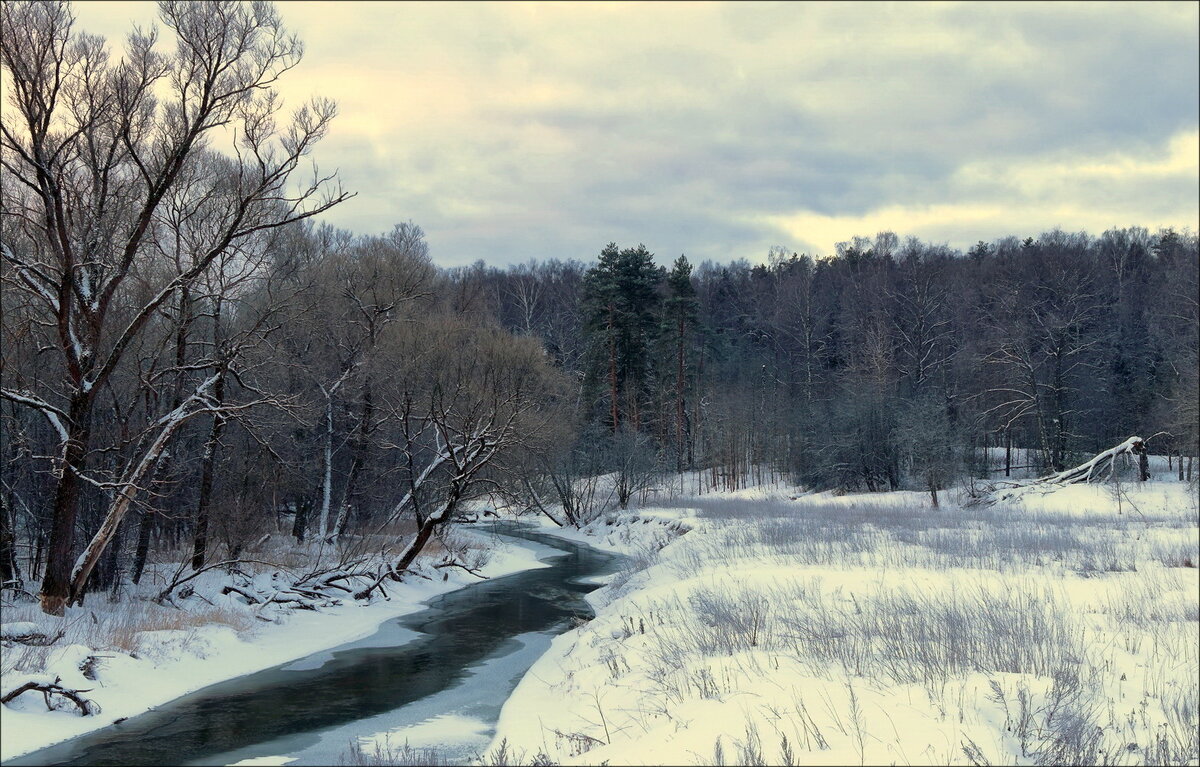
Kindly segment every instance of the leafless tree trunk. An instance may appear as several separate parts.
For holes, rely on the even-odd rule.
[[[280,107],[271,86],[300,59],[300,43],[285,31],[270,4],[164,2],[160,7],[162,20],[181,41],[174,55],[156,53],[154,33],[135,32],[120,65],[106,61],[101,38],[76,34],[65,3],[6,3],[0,40],[0,59],[14,104],[2,114],[3,170],[25,194],[4,196],[4,211],[18,236],[0,248],[0,255],[56,332],[65,378],[45,393],[3,390],[3,397],[41,411],[60,434],[60,446],[46,574],[41,591],[42,609],[60,615],[100,552],[90,549],[79,563],[71,564],[80,492],[93,435],[93,416],[98,396],[153,318],[176,292],[196,280],[228,247],[253,233],[311,216],[347,198],[318,175],[292,193],[289,180],[336,112],[331,102],[313,101],[277,130],[274,115]],[[160,202],[179,185],[203,153],[206,134],[226,124],[238,126],[238,160],[223,160],[229,167],[193,187],[192,194],[219,202],[222,218],[190,267],[171,275],[125,320],[111,309],[131,299],[130,277],[139,271],[160,226]],[[114,531],[107,528],[94,542],[106,542]],[[156,458],[166,444],[150,442]],[[150,466],[139,459],[139,481]]]
[[[368,380],[364,385],[359,425],[352,447],[351,466],[343,493],[343,498],[332,534],[335,539],[343,535],[346,531],[355,497],[361,472],[366,458],[366,452],[371,430],[371,423],[374,416],[370,384]]]
[[[217,412],[212,415],[212,423],[202,453],[199,492],[195,515],[195,526],[191,564],[193,568],[197,570],[204,566],[207,552],[209,524],[209,512],[212,496],[216,455],[225,421],[221,413]],[[222,375],[213,387],[213,402],[218,410],[225,404],[225,379]]]
[[[4,496],[0,493],[0,588],[21,585],[20,570],[17,563],[15,527],[11,522],[9,506]]]
[[[610,393],[611,427],[613,434],[617,433],[620,427],[619,406],[619,400],[616,351],[615,322],[613,318],[614,308],[610,305],[608,310],[609,318],[608,328],[609,336],[609,369],[608,373]]]

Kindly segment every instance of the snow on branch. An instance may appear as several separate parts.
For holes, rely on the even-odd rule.
[[[1097,454],[1087,461],[1075,467],[1027,482],[1013,482],[993,483],[985,486],[986,490],[979,500],[989,503],[993,503],[1014,498],[1023,491],[1035,488],[1054,489],[1055,487],[1077,483],[1097,482],[1111,478],[1115,470],[1117,459],[1123,455],[1141,456],[1146,453],[1145,440],[1138,436],[1132,436],[1121,443]]]
[[[202,413],[225,415],[263,404],[258,400],[238,405],[217,405],[211,395],[211,390],[225,374],[226,370],[222,368],[195,387],[191,395],[172,410],[156,421],[152,428],[159,431],[137,462],[132,465],[120,479],[119,488],[100,526],[77,559],[71,572],[72,599],[77,602],[82,596],[84,585],[102,553],[109,544],[126,512],[142,488],[141,483],[159,460],[173,434],[189,419]]]
[[[69,435],[65,425],[70,419],[64,411],[50,404],[28,391],[18,391],[7,389],[0,389],[0,396],[11,401],[39,410],[45,416],[57,433],[61,441],[65,442],[69,440]]]
[[[16,643],[34,646],[48,646],[65,637],[65,630],[59,630],[53,634],[49,634],[43,631],[35,624],[31,622],[16,622],[12,623],[0,624],[0,642]]]
[[[1036,483],[1055,484],[1069,484],[1110,478],[1113,472],[1117,458],[1122,455],[1139,455],[1145,453],[1145,444],[1143,439],[1137,436],[1132,436],[1120,444],[1097,454],[1088,461],[1073,468],[1038,479]]]
[[[80,716],[94,715],[100,712],[100,707],[92,700],[85,698],[82,694],[91,690],[76,690],[65,688],[60,685],[61,678],[56,676],[52,682],[48,682],[41,678],[35,677],[28,680],[0,696],[0,704],[8,704],[24,693],[34,691],[42,693],[48,709],[52,711],[56,708],[51,696],[58,696],[70,701],[78,708]]]

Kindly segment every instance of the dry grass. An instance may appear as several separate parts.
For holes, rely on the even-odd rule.
[[[248,612],[232,607],[220,606],[203,606],[186,610],[161,607],[152,603],[142,603],[143,609],[139,611],[122,611],[107,622],[107,636],[103,638],[103,648],[132,654],[139,650],[139,635],[144,632],[165,631],[191,631],[210,626],[225,626],[241,634],[247,632],[256,625],[256,621]],[[106,623],[101,623],[100,628],[106,627]]]
[[[1200,691],[1194,681],[1200,670],[1194,566],[1200,556],[1194,508],[1097,510],[1072,515],[994,507],[932,509],[898,504],[792,503],[781,500],[694,499],[683,503],[709,521],[704,535],[687,537],[663,555],[636,563],[612,595],[636,594],[638,569],[656,564],[690,585],[682,596],[640,600],[626,621],[649,635],[638,662],[615,653],[605,661],[616,685],[648,685],[647,709],[666,713],[689,698],[725,699],[763,677],[779,678],[771,663],[781,663],[807,678],[861,680],[884,686],[918,686],[941,711],[1002,711],[1013,753],[966,742],[962,753],[943,755],[948,761],[1005,762],[1014,752],[1030,763],[1132,763],[1195,764],[1200,757]],[[981,677],[996,681],[990,697],[962,698],[963,683]],[[735,757],[743,764],[778,763],[781,756],[762,761],[749,746]],[[794,743],[820,742],[797,731]],[[714,764],[736,755],[714,755]],[[748,730],[745,745],[758,736]]]
[[[48,655],[54,648],[74,644],[81,644],[100,652],[112,651],[134,655],[142,650],[141,635],[146,632],[171,631],[193,633],[198,629],[209,626],[225,626],[240,634],[250,631],[258,623],[248,611],[235,606],[191,604],[185,609],[161,606],[149,601],[135,600],[121,603],[73,608],[62,623],[44,616],[36,605],[29,604],[9,606],[5,610],[5,621],[31,621],[50,630],[52,626],[65,629],[66,635],[53,647],[22,647],[6,648],[0,667],[2,671],[38,672],[43,668]]]

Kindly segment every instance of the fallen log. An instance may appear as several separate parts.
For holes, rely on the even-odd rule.
[[[241,596],[250,604],[258,604],[262,601],[258,597],[250,593],[246,590],[228,583],[223,588],[221,592],[222,595],[227,595],[231,593],[235,593]]]
[[[1012,498],[1022,492],[1041,488],[1045,491],[1071,484],[1106,481],[1111,478],[1116,470],[1117,460],[1122,456],[1129,456],[1138,459],[1138,476],[1141,481],[1149,478],[1145,440],[1138,436],[1132,436],[1121,443],[1097,454],[1087,461],[1074,467],[1030,481],[1004,481],[986,484],[983,497],[976,496],[976,502],[994,503]]]
[[[186,577],[182,577],[182,565],[170,584],[152,599],[160,605],[169,600],[172,592],[202,574],[210,570],[224,566],[231,566],[241,563],[250,563],[261,564],[273,567],[278,567],[278,565],[260,560],[235,558],[213,563],[198,569]]]
[[[371,593],[377,589],[384,593],[383,588],[383,581],[389,579],[397,582],[401,581],[403,575],[409,574],[420,575],[406,570],[398,571],[389,563],[374,577],[373,581],[364,588],[353,594],[354,600],[363,600],[369,598]]]
[[[1110,478],[1114,472],[1117,458],[1123,455],[1140,456],[1147,454],[1144,440],[1137,436],[1132,436],[1120,444],[1099,453],[1089,460],[1075,467],[1036,480],[1033,484],[1069,484],[1082,482],[1099,481]]]

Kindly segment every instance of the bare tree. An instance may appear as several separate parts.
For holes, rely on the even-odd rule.
[[[426,304],[433,271],[420,227],[405,222],[384,236],[354,238],[347,232],[321,227],[317,230],[318,258],[303,272],[303,297],[294,307],[280,348],[289,364],[311,383],[313,394],[311,408],[319,412],[321,443],[321,474],[318,525],[321,540],[333,541],[346,531],[375,432],[381,417],[375,406],[374,378],[381,373],[375,359],[382,344],[386,347],[393,324],[414,321],[418,304]],[[348,451],[350,464],[343,483],[335,475],[335,462]],[[337,502],[337,487],[341,485],[341,503]],[[341,414],[343,409],[352,411],[348,419]]]
[[[619,506],[624,510],[635,495],[653,486],[662,475],[662,456],[648,436],[627,428],[610,437],[609,444],[609,459],[613,472],[614,490]]]
[[[100,394],[155,315],[235,243],[255,233],[313,215],[348,197],[318,172],[298,184],[296,171],[336,114],[333,102],[316,99],[282,120],[274,83],[298,63],[303,49],[269,4],[161,2],[160,18],[178,42],[169,54],[157,50],[157,31],[131,33],[123,59],[111,61],[102,38],[76,32],[69,6],[60,2],[12,2],[4,6],[0,57],[11,97],[0,127],[0,162],[5,170],[2,199],[6,238],[0,251],[5,269],[29,296],[61,359],[61,377],[40,390],[2,389],[5,398],[40,411],[58,434],[59,448],[47,567],[39,598],[45,612],[61,615],[67,603],[81,595],[72,589],[97,553],[92,547],[75,563],[72,556],[80,491],[93,435],[93,415]],[[222,135],[232,136],[228,171],[195,184],[192,195],[222,199],[223,216],[192,262],[159,280],[148,296],[138,296],[131,279],[135,266],[152,255],[150,244],[161,225],[161,205],[205,147]],[[161,438],[184,412],[164,413],[163,429],[145,444],[147,458],[164,447]],[[198,404],[210,396],[217,379],[210,375],[184,400]],[[139,460],[129,481],[141,481],[151,464]],[[133,304],[128,314],[114,309]]]
[[[416,527],[392,570],[399,574],[409,567],[434,536],[456,522],[473,521],[478,515],[466,503],[491,494],[504,494],[504,483],[514,481],[517,467],[528,458],[524,455],[552,425],[556,409],[548,405],[566,392],[562,378],[549,367],[538,344],[530,339],[516,339],[499,330],[452,318],[433,319],[423,326],[412,326],[403,343],[394,348],[393,384],[384,401],[393,423],[392,451],[406,469],[402,492],[384,523],[410,519]]]

